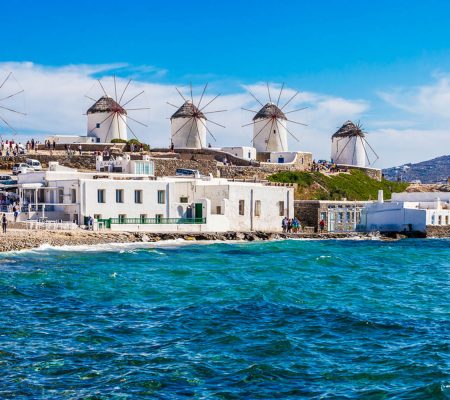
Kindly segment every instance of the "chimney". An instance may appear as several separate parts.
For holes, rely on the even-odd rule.
[[[383,190],[378,190],[378,203],[384,203],[384,194]]]

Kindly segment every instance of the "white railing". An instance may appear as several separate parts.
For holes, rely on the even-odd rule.
[[[28,229],[41,230],[73,230],[78,228],[78,225],[72,222],[62,221],[47,221],[31,220],[27,220],[29,221],[24,221]]]

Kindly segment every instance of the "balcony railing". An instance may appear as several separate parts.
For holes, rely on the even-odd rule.
[[[110,218],[110,224],[206,224],[206,218]]]

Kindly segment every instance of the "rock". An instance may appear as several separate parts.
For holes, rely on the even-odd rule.
[[[141,238],[141,241],[144,242],[149,242],[150,240],[150,238],[145,234],[143,234]]]

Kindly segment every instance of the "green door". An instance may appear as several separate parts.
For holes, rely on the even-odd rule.
[[[200,203],[196,203],[195,206],[195,219],[202,219],[203,217],[203,205]]]

